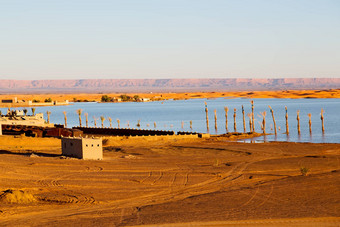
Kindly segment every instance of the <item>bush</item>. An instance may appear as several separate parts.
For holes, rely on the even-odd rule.
[[[50,98],[46,99],[45,98],[44,102],[52,102],[52,99]]]
[[[139,95],[134,95],[133,100],[133,101],[138,102],[140,101],[140,99]]]
[[[309,172],[309,168],[305,167],[300,167],[300,171],[303,176],[307,176],[308,172]]]
[[[110,96],[104,95],[101,97],[101,101],[104,102],[108,102],[112,101],[112,98],[108,97]]]
[[[132,98],[129,96],[125,95],[121,95],[120,97],[122,101],[130,101]]]

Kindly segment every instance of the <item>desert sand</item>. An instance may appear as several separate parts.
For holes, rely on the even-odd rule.
[[[5,136],[0,136],[0,192],[0,225],[5,226],[129,226],[139,225],[160,226],[323,226],[340,226],[340,144],[312,144],[279,142],[252,144],[229,141],[224,137],[214,137],[202,139],[158,138],[108,138],[104,140],[104,161],[80,160],[61,156],[60,139],[52,138],[36,138]]]
[[[95,93],[97,94],[89,93],[63,94],[16,94],[6,95],[4,94],[0,95],[0,99],[10,99],[16,97],[20,100],[39,100],[40,102],[44,102],[44,100],[50,98],[55,101],[62,101],[67,100],[71,101],[75,100],[84,101],[101,101],[101,97],[104,95],[108,95],[110,97],[118,97],[123,94],[133,97],[134,95],[138,95],[139,97],[148,98],[152,100],[184,99],[203,98],[218,98],[222,97],[227,98],[292,98],[296,99],[299,98],[340,98],[340,89],[331,89],[327,90],[295,90],[273,91],[259,91],[227,92],[200,92],[178,93],[110,93]],[[2,105],[6,107],[8,105]],[[24,106],[24,103],[21,104]]]

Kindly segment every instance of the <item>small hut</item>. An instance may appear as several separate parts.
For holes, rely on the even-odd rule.
[[[62,137],[61,139],[62,151],[62,155],[67,156],[73,157],[81,159],[94,160],[102,160],[103,158],[102,142],[102,138],[94,138],[72,137]]]

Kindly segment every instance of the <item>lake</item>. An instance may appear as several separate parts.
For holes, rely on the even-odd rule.
[[[214,134],[221,134],[226,133],[224,108],[226,105],[229,109],[228,116],[228,130],[234,132],[233,112],[236,107],[237,113],[236,119],[238,132],[243,132],[243,119],[241,110],[241,106],[244,105],[247,131],[249,131],[249,119],[246,114],[251,112],[251,108],[250,99],[237,98],[233,99],[223,98],[205,99],[173,100],[151,102],[98,103],[73,103],[73,105],[65,106],[36,107],[36,113],[41,112],[46,116],[46,110],[51,111],[50,122],[58,124],[64,124],[64,118],[63,111],[67,111],[68,123],[68,127],[79,126],[78,116],[76,110],[83,109],[82,120],[83,125],[85,125],[85,120],[84,113],[88,113],[89,117],[89,126],[94,126],[94,122],[93,117],[97,118],[97,127],[101,127],[100,115],[105,117],[104,126],[109,127],[108,117],[112,118],[113,127],[117,127],[117,119],[120,119],[120,127],[124,128],[128,127],[127,122],[129,121],[129,128],[137,128],[136,123],[140,120],[141,128],[146,129],[154,129],[154,121],[158,130],[189,131],[207,133],[205,107],[204,102],[207,102],[209,116],[210,128],[209,133]],[[340,143],[340,99],[254,99],[255,127],[256,132],[262,132],[261,127],[262,117],[259,112],[267,111],[266,128],[267,133],[274,133],[272,117],[268,105],[273,108],[277,126],[277,136],[273,135],[254,139],[258,142],[265,141],[284,141],[301,142],[324,143]],[[285,105],[288,109],[290,135],[286,136],[285,115]],[[321,108],[324,108],[325,126],[325,133],[322,134],[321,122],[320,117]],[[301,135],[299,136],[297,132],[297,125],[296,114],[297,110],[300,110]],[[312,134],[309,134],[308,113],[312,113]],[[214,125],[214,108],[217,112],[217,123],[218,127],[216,132]],[[2,113],[6,113],[7,108],[0,108]],[[192,123],[193,130],[190,129],[190,119]],[[182,129],[182,120],[184,124]]]

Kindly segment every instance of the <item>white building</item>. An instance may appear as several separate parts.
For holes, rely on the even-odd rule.
[[[35,126],[50,127],[54,127],[54,124],[45,122],[43,113],[38,113],[33,116],[31,114],[30,116],[28,115],[24,116],[24,113],[19,111],[20,112],[15,112],[20,115],[18,115],[13,117],[5,116],[4,115],[0,116],[0,123],[6,125],[20,125]]]
[[[75,157],[81,159],[103,160],[102,140],[102,138],[93,138],[71,137],[62,137],[61,139],[62,151],[62,155],[67,156]]]

